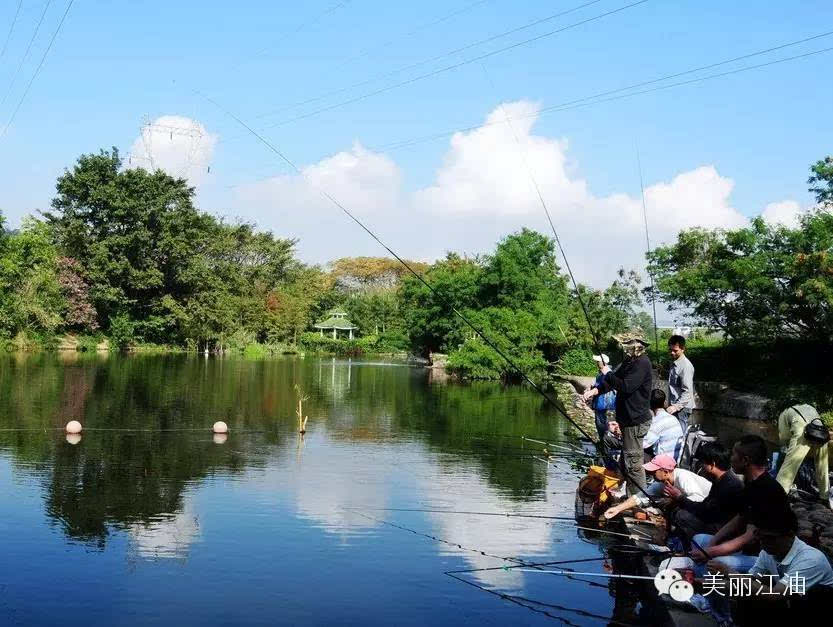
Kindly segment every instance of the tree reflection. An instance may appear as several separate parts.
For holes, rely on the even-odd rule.
[[[479,476],[506,498],[522,501],[541,497],[546,488],[547,466],[521,449],[523,434],[550,441],[563,441],[565,424],[537,395],[520,386],[507,387],[496,384],[430,384],[425,370],[399,366],[367,365],[357,361],[304,359],[248,360],[213,358],[207,360],[185,355],[82,356],[68,361],[49,355],[0,359],[0,430],[0,449],[7,450],[20,468],[44,478],[46,514],[72,538],[103,547],[112,529],[138,529],[178,516],[184,509],[183,494],[188,485],[216,473],[233,473],[265,463],[265,454],[296,457],[295,384],[300,384],[309,398],[304,407],[309,417],[308,434],[324,434],[328,439],[392,444],[420,442],[434,452],[437,466],[476,463]],[[68,420],[80,420],[86,431],[77,445],[66,442],[62,429]],[[229,441],[217,445],[208,429],[217,420],[229,423]]]

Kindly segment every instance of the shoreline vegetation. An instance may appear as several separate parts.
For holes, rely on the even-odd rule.
[[[818,203],[792,226],[768,223],[758,216],[747,227],[730,230],[681,230],[676,241],[647,253],[647,267],[657,286],[653,294],[638,271],[623,268],[605,290],[572,285],[558,263],[554,239],[525,228],[504,237],[491,252],[470,256],[450,252],[434,263],[407,262],[432,287],[431,291],[394,259],[381,257],[341,258],[322,266],[302,263],[295,254],[296,240],[257,229],[255,224],[225,221],[195,207],[194,188],[162,171],[125,167],[116,149],[83,156],[59,177],[50,209],[24,219],[19,229],[7,230],[0,212],[0,347],[13,351],[49,350],[219,353],[259,358],[282,354],[391,355],[425,358],[435,352],[447,355],[447,371],[458,379],[520,382],[521,376],[454,315],[454,306],[533,379],[551,382],[557,374],[595,375],[592,356],[597,346],[617,360],[620,355],[610,335],[638,325],[653,339],[654,322],[645,310],[654,298],[697,327],[687,349],[701,380],[719,381],[784,402],[809,402],[833,416],[830,364],[833,348],[833,157],[813,163],[808,184]],[[354,339],[337,339],[312,329],[336,310],[342,311],[356,331]],[[670,331],[661,330],[650,356],[663,376],[669,365],[665,345]],[[583,307],[594,325],[591,334]]]

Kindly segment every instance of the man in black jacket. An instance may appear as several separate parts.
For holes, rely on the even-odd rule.
[[[679,507],[675,514],[675,522],[680,530],[686,535],[686,542],[695,535],[703,533],[714,534],[739,512],[740,498],[743,491],[743,482],[730,469],[730,452],[717,442],[704,443],[697,451],[694,457],[701,462],[704,474],[714,482],[708,496],[703,501],[695,502],[672,490],[670,496]]]
[[[623,444],[623,455],[628,494],[632,496],[641,492],[646,486],[645,473],[643,466],[643,440],[649,429],[653,414],[650,408],[650,398],[653,372],[650,360],[644,352],[648,344],[640,330],[634,330],[613,337],[621,345],[624,355],[624,362],[613,372],[607,364],[602,370],[603,377],[598,386],[585,392],[584,397],[587,401],[597,394],[604,394],[611,390],[617,391],[615,406],[616,420],[608,425],[612,432],[621,431]]]

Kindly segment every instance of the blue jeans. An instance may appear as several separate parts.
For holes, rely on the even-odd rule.
[[[756,561],[758,556],[745,555],[741,553],[736,553],[719,557],[714,559],[725,565],[732,573],[748,573]],[[716,590],[703,597],[709,602],[710,613],[715,620],[720,621],[731,620],[731,611],[728,596],[721,596]],[[713,537],[712,534],[696,534],[693,539],[697,546],[708,552],[708,547]],[[696,563],[694,569],[695,576],[699,578],[705,577],[707,570],[707,563]]]
[[[745,555],[741,553],[734,553],[734,554],[722,556],[714,559],[726,565],[732,573],[748,573],[756,561],[758,556],[750,555]],[[694,543],[693,548],[701,547],[708,553],[708,547],[714,535],[710,534],[696,534],[693,539]],[[695,565],[694,571],[697,577],[702,577],[707,573],[706,563],[700,563]]]
[[[688,408],[684,408],[679,410],[676,417],[680,425],[684,435],[688,426],[692,410]]]
[[[608,429],[607,422],[607,410],[595,410],[595,424],[599,439],[601,442],[603,440],[604,436]]]

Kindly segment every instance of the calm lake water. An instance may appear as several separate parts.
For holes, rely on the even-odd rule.
[[[569,521],[428,512],[383,511],[387,508],[442,509],[571,517],[578,471],[567,458],[551,466],[529,455],[541,451],[522,442],[521,435],[554,442],[569,441],[569,425],[528,389],[491,384],[455,385],[431,382],[427,370],[400,365],[327,359],[290,359],[255,361],[181,356],[5,355],[0,362],[0,530],[5,539],[0,576],[0,623],[15,625],[194,625],[319,624],[405,625],[446,624],[549,624],[555,615],[573,624],[600,624],[582,611],[609,617],[614,604],[606,586],[516,570],[500,556],[539,562],[600,557],[601,549]],[[307,395],[308,432],[302,440],[297,432],[295,384]],[[86,427],[80,442],[69,443],[62,426],[76,418]],[[512,596],[529,609],[443,574],[452,570],[470,570],[457,576],[491,591]],[[215,441],[209,428],[217,420],[227,421],[231,434]],[[602,560],[572,565],[579,570],[602,572]]]

